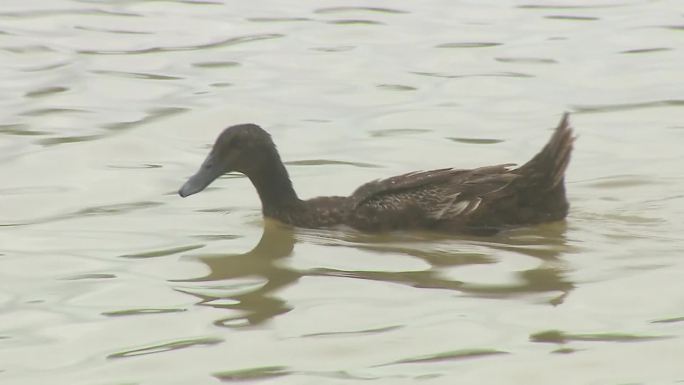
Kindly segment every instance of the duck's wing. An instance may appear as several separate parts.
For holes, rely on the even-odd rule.
[[[436,221],[462,219],[489,206],[491,202],[501,196],[506,187],[519,176],[511,172],[512,163],[474,169],[445,185],[442,193],[432,205],[426,208],[427,216]]]
[[[443,184],[447,182],[451,179],[470,170],[462,170],[450,168],[439,169],[426,171],[416,171],[384,179],[378,179],[367,183],[357,188],[350,197],[354,208],[356,208],[370,200],[379,198],[384,195],[400,192],[404,192],[431,184]]]
[[[514,179],[519,178],[517,174],[510,173],[511,164],[497,165],[468,170],[451,169],[451,168],[409,173],[385,179],[373,181],[362,186],[353,193],[351,197],[354,209],[366,204],[394,209],[407,205],[419,207],[426,217],[436,221],[450,219],[475,212],[491,194],[501,190]]]

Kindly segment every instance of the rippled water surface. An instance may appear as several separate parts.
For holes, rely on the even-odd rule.
[[[679,0],[663,1],[322,1],[283,1],[3,0],[0,4],[0,382],[4,384],[190,384],[235,383],[284,384],[674,384],[684,382],[684,150],[684,8]],[[269,130],[277,142],[301,196],[347,194],[366,181],[407,171],[449,166],[466,167],[506,162],[524,162],[542,146],[563,111],[570,111],[579,137],[567,179],[572,208],[567,221],[481,238],[415,233],[367,235],[347,230],[301,230],[262,220],[256,194],[246,178],[229,175],[198,196],[181,200],[174,192],[199,164],[218,132],[229,123],[257,122]]]

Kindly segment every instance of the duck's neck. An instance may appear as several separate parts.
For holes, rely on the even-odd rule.
[[[298,208],[302,202],[298,197],[294,189],[288,173],[279,156],[276,150],[272,153],[267,155],[264,160],[255,171],[249,174],[248,176],[255,187],[261,200],[263,215],[270,217],[274,217],[280,219],[290,211]]]

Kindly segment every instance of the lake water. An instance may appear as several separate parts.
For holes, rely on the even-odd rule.
[[[262,383],[266,384],[675,384],[684,382],[684,13],[681,0],[551,1],[284,1],[2,0],[0,10],[0,383],[78,385]],[[246,178],[230,174],[199,195],[181,200],[176,189],[194,172],[222,127],[252,121],[272,132],[301,197],[349,193],[366,181],[414,170],[527,161],[542,146],[564,111],[571,111],[578,138],[566,181],[572,208],[566,222],[516,230],[488,238],[412,233],[368,235],[348,230],[303,230],[262,220],[257,196]]]

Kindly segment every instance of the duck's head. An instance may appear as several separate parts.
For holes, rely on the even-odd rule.
[[[200,192],[216,179],[225,173],[237,171],[251,177],[262,169],[264,165],[279,158],[274,144],[269,134],[256,124],[241,124],[226,128],[219,136],[213,146],[212,150],[202,164],[199,170],[177,191],[182,198]]]

